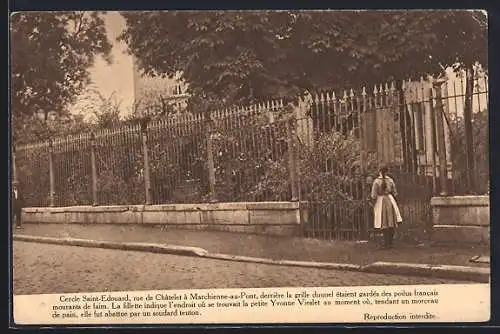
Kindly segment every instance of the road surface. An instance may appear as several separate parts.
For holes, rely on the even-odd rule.
[[[14,241],[13,246],[13,278],[14,294],[36,294],[51,293],[92,292],[183,289],[227,288],[305,287],[324,286],[343,286],[460,283],[449,280],[341,271],[234,262],[199,258],[141,252],[115,250],[21,242]]]

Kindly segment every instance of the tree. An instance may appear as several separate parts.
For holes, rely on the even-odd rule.
[[[67,135],[85,132],[91,129],[90,124],[84,121],[81,115],[70,115],[54,119],[50,118],[46,120],[42,120],[37,118],[34,118],[27,120],[19,127],[19,123],[14,124],[14,136],[16,145],[21,145],[31,143],[44,141],[59,136]]]
[[[14,134],[20,136],[25,132],[25,125],[41,114],[42,121],[47,121],[51,112],[57,116],[64,116],[67,112],[66,106],[74,101],[77,96],[89,82],[90,76],[88,69],[92,66],[97,55],[102,55],[110,63],[110,57],[111,45],[107,38],[103,19],[100,12],[30,12],[30,13],[14,13],[11,18],[11,104],[14,128]]]
[[[129,52],[137,58],[139,67],[148,74],[172,76],[178,71],[182,71],[192,97],[190,104],[200,105],[203,101],[212,107],[274,96],[289,96],[304,90],[345,88],[363,84],[371,84],[402,77],[415,76],[440,71],[443,64],[453,64],[457,59],[471,65],[475,59],[486,66],[486,46],[487,36],[486,17],[482,12],[460,11],[272,11],[261,12],[221,11],[200,12],[173,11],[169,12],[123,12],[127,25],[120,37],[128,46]]]
[[[90,84],[77,99],[76,103],[72,105],[72,109],[84,118],[86,122],[91,123],[94,128],[111,128],[115,127],[121,123],[122,119],[120,115],[122,109],[121,105],[121,101],[117,99],[115,92],[112,93],[106,98],[94,84]]]

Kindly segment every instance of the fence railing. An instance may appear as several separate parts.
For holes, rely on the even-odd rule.
[[[48,142],[20,146],[15,149],[16,174],[26,194],[27,206],[47,206],[180,203],[214,201],[253,201],[306,200],[318,203],[352,203],[341,207],[344,213],[329,212],[331,216],[347,216],[363,205],[367,192],[366,175],[375,176],[377,165],[383,162],[389,164],[394,174],[398,176],[403,198],[427,198],[433,194],[462,194],[487,192],[489,176],[488,162],[487,77],[473,79],[470,94],[466,94],[464,78],[438,84],[427,80],[379,85],[372,89],[348,90],[341,93],[319,92],[300,98],[296,104],[275,100],[251,106],[210,112],[210,118],[189,114],[158,120],[142,125],[131,125],[54,139]],[[352,217],[361,224],[363,218]]]

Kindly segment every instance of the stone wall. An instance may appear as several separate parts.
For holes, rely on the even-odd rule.
[[[185,204],[151,205],[94,206],[82,206],[47,208],[24,208],[22,218],[24,223],[56,223],[99,224],[142,224],[165,225],[169,227],[175,227],[197,229],[209,229],[223,231],[252,233],[289,236],[297,235],[301,224],[307,222],[307,203],[303,202],[243,202],[241,203]]]
[[[490,217],[489,196],[453,196],[451,197],[434,197],[431,199],[433,227],[432,239],[437,242],[473,243],[478,244],[490,244]]]

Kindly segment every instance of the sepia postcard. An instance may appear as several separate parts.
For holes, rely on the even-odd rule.
[[[488,16],[485,10],[422,10],[352,11],[342,10],[178,11],[49,11],[15,12],[10,16],[11,182],[10,226],[12,233],[12,304],[11,327],[134,324],[317,324],[350,323],[363,324],[487,322],[490,318],[490,229],[488,119]]]

